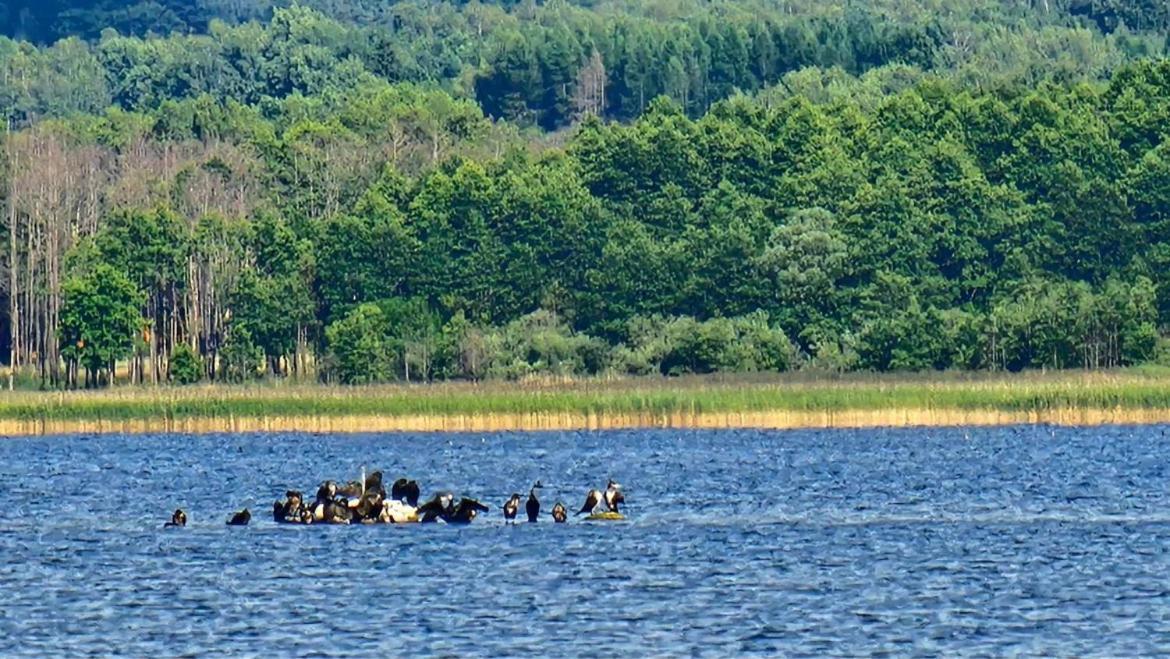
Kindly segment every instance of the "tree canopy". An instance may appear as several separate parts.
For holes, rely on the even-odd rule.
[[[329,0],[238,0],[106,0],[95,2],[56,1],[0,4],[0,69],[0,110],[21,124],[48,116],[99,112],[110,106],[133,111],[151,110],[169,102],[202,97],[264,107],[292,96],[325,98],[375,81],[427,83],[476,102],[487,116],[550,130],[566,127],[589,113],[626,121],[640,115],[657,95],[672,97],[690,117],[698,117],[721,99],[779,84],[784,90],[813,94],[841,93],[842,79],[788,78],[806,68],[855,75],[894,64],[957,77],[973,85],[1102,79],[1130,58],[1162,54],[1167,9],[1157,3],[1057,0],[1029,4],[1005,0],[954,1],[890,0],[774,3],[757,0],[674,0],[649,4],[624,0],[484,2]]]
[[[53,2],[23,16],[30,41],[0,40],[0,99],[10,120],[0,173],[5,201],[1,340],[18,367],[36,367],[50,386],[76,384],[74,365],[101,370],[122,359],[133,381],[241,380],[266,373],[352,383],[612,372],[638,374],[819,368],[884,370],[1109,367],[1151,360],[1170,320],[1170,160],[1166,138],[1170,64],[1162,58],[1157,8],[1052,1],[1048,11],[990,0],[939,12],[909,0],[778,8],[771,2],[669,3],[301,3],[291,7],[234,3],[237,15],[197,2],[167,26],[133,27],[133,8],[111,1],[72,15]],[[96,313],[87,305],[116,298],[118,313]]]

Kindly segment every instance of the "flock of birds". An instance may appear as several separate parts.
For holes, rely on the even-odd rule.
[[[288,490],[284,499],[273,503],[274,522],[288,524],[373,524],[430,523],[440,521],[450,524],[468,524],[482,512],[489,512],[489,506],[469,497],[456,498],[453,493],[442,491],[420,504],[421,489],[416,481],[400,478],[393,483],[389,494],[384,487],[382,471],[375,471],[359,481],[351,481],[340,487],[335,481],[327,480],[319,486],[312,502],[307,503],[301,491]],[[611,520],[624,519],[619,509],[625,500],[621,485],[611,479],[604,490],[592,489],[587,492],[585,501],[577,515],[588,514],[591,520]],[[529,523],[537,523],[542,506],[537,494],[544,486],[538,480],[530,489],[524,508]],[[502,506],[506,523],[515,523],[519,514],[522,495],[515,492]],[[248,525],[253,515],[247,507],[231,516],[226,523],[232,526]],[[556,523],[565,523],[569,516],[564,504],[557,500],[551,510],[551,516]],[[185,527],[188,515],[178,508],[164,527]],[[603,505],[604,511],[597,511]]]

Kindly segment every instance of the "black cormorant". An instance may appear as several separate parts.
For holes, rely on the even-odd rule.
[[[621,490],[621,485],[612,480],[608,480],[607,488],[604,494],[604,502],[608,510],[612,512],[619,513],[618,505],[624,502],[624,496]]]
[[[420,493],[420,489],[416,481],[404,478],[400,478],[393,483],[392,488],[391,499],[399,501],[404,501],[409,505],[417,508],[419,504]]]
[[[587,497],[584,504],[577,514],[592,513],[601,502],[602,500],[602,493],[598,490],[592,489],[587,493]]]
[[[540,510],[540,503],[536,495],[536,490],[542,487],[540,481],[537,481],[530,490],[529,496],[526,502],[526,511],[529,523],[536,523]]]
[[[164,528],[177,527],[185,527],[187,520],[186,513],[181,509],[176,509],[174,512],[170,521],[164,524]]]
[[[507,522],[514,522],[519,510],[519,504],[521,496],[519,493],[514,493],[506,502],[503,506],[503,514]]]

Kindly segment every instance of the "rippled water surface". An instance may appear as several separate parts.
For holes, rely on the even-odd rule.
[[[1170,652],[1170,454],[1164,428],[1025,428],[767,432],[752,431],[563,433],[62,437],[0,440],[0,654],[261,655],[509,655],[948,654],[1143,655]],[[308,491],[324,478],[355,479],[362,465],[419,479],[425,493],[445,488],[484,499],[493,511],[470,526],[288,527],[271,522],[270,504],[291,486]],[[612,476],[626,486],[630,521],[504,526],[499,508],[508,495],[542,479],[546,512],[557,498],[578,508],[586,490]],[[225,527],[227,515],[246,504],[257,514],[247,528]],[[187,529],[164,532],[160,526],[179,505],[190,514]]]

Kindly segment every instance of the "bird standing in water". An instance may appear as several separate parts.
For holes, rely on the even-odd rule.
[[[591,514],[602,501],[602,494],[599,490],[593,489],[587,493],[586,501],[578,512],[578,515],[587,513]]]
[[[308,510],[303,504],[303,496],[300,491],[292,490],[287,490],[284,501],[274,501],[273,510],[274,521],[281,523],[300,523],[304,517],[303,511]]]
[[[607,488],[603,496],[605,505],[610,512],[619,513],[618,506],[620,503],[624,503],[624,496],[621,490],[621,485],[610,479],[607,484]]]
[[[558,501],[553,507],[551,515],[556,523],[564,523],[567,519],[567,511],[563,503]]]
[[[250,522],[251,516],[250,510],[246,508],[236,513],[227,521],[227,525],[242,526],[246,526]]]
[[[453,501],[454,497],[453,493],[447,492],[441,492],[436,494],[427,502],[422,505],[417,507],[416,514],[420,517],[420,521],[424,523],[433,522],[438,519],[442,519],[451,512],[453,511]]]
[[[514,493],[504,505],[503,508],[503,514],[507,522],[514,522],[519,509],[520,493]]]
[[[536,490],[542,488],[542,483],[538,480],[530,490],[529,496],[526,502],[526,511],[529,523],[537,523],[538,517],[540,510],[540,503],[536,495]]]
[[[477,516],[478,512],[487,512],[489,507],[473,499],[464,496],[460,501],[443,519],[449,524],[469,524]]]
[[[404,501],[409,505],[416,508],[419,506],[420,488],[416,481],[404,478],[400,478],[393,483],[392,487],[391,500]]]
[[[170,521],[164,524],[164,528],[179,527],[185,527],[187,520],[186,513],[181,509],[176,509],[174,512]]]

